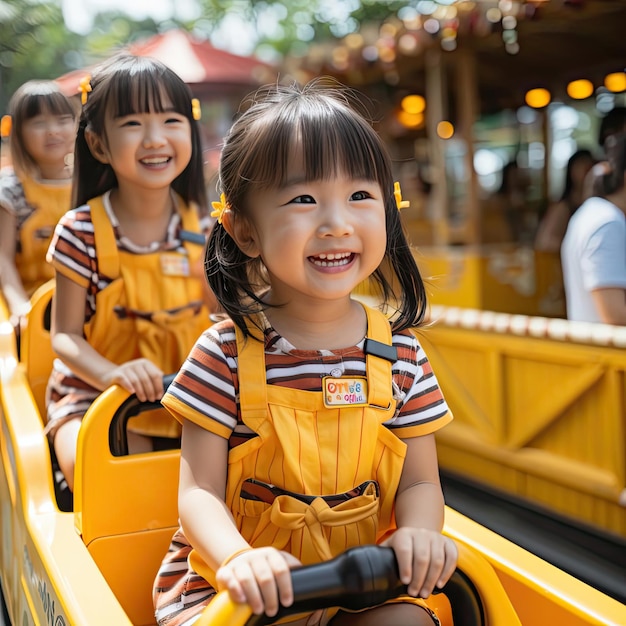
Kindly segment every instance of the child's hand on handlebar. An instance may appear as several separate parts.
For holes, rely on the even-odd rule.
[[[104,381],[106,387],[116,383],[130,392],[135,394],[140,402],[155,402],[160,400],[164,393],[163,384],[163,372],[153,363],[149,360],[144,358],[140,358],[125,363],[116,367],[109,372]]]
[[[449,538],[439,532],[422,528],[403,527],[399,529],[381,545],[393,548],[397,559],[401,581],[408,586],[408,593],[413,596],[425,598],[429,596],[437,586],[440,590],[455,571],[458,555],[455,543]]]
[[[301,566],[300,561],[290,554],[271,547],[264,547],[245,551],[235,557],[226,564],[218,569],[216,576],[219,590],[227,589],[235,602],[242,603],[248,603],[253,612],[260,615],[265,612],[270,617],[276,615],[281,605],[288,607],[293,603],[293,593],[290,569]]]

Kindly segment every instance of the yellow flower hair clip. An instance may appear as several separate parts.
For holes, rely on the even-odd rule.
[[[194,120],[199,121],[201,118],[201,107],[199,99],[195,98],[194,97],[191,101],[192,109],[192,115]]]
[[[224,193],[221,193],[219,201],[213,201],[212,204],[213,210],[210,215],[215,218],[216,218],[218,223],[222,224],[224,214],[231,209],[226,201]]]
[[[8,114],[3,116],[0,120],[0,137],[4,138],[10,136],[12,125],[12,116]]]
[[[394,194],[398,210],[410,207],[410,201],[406,200],[402,200],[402,196],[400,184],[397,180],[394,184]]]
[[[77,90],[81,93],[81,101],[82,105],[85,105],[87,101],[88,95],[92,90],[90,82],[92,76],[88,74],[81,79]]]

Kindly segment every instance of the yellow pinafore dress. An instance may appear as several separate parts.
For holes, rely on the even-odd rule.
[[[26,200],[35,210],[22,225],[19,231],[19,245],[14,260],[25,290],[30,296],[40,286],[54,277],[54,268],[46,261],[46,255],[55,227],[62,216],[70,209],[71,193],[71,180],[58,185],[37,181],[31,178],[25,178],[20,181],[23,187]]]
[[[200,226],[196,212],[178,198],[177,207],[180,215],[185,253],[177,251],[160,251],[144,254],[135,254],[118,249],[113,227],[100,197],[89,201],[94,231],[99,274],[115,279],[96,295],[95,313],[84,328],[86,340],[99,352],[117,365],[141,357],[149,359],[167,374],[177,372],[201,333],[211,324],[208,311],[203,301],[203,286],[200,278],[191,275],[190,269],[202,256],[205,247],[198,236]],[[180,437],[180,425],[163,410],[140,414],[132,420],[132,430],[149,436]]]
[[[226,502],[243,537],[254,547],[270,546],[290,552],[306,565],[328,560],[353,546],[378,543],[395,526],[394,503],[406,452],[406,444],[382,424],[393,417],[396,405],[392,389],[392,361],[366,352],[366,378],[359,391],[366,389],[366,401],[362,406],[346,405],[327,406],[324,397],[334,386],[326,384],[324,392],[311,392],[267,384],[264,360],[264,342],[255,326],[249,328],[256,338],[245,340],[237,328],[238,360],[241,418],[258,436],[229,451]],[[385,315],[366,306],[368,328],[367,341],[393,350],[390,325]],[[192,549],[189,558],[190,567],[216,587],[215,573]],[[409,597],[402,600],[415,603],[429,610],[423,600]],[[347,387],[356,380],[345,379]]]

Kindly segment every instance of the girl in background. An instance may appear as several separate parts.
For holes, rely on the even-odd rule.
[[[9,103],[11,169],[5,169],[0,176],[0,287],[14,325],[19,328],[18,320],[30,310],[29,297],[42,284],[54,276],[53,268],[46,262],[46,253],[55,227],[61,216],[70,209],[73,150],[76,133],[77,108],[59,89],[53,81],[32,80],[22,85],[13,95]]]
[[[81,83],[83,106],[76,140],[73,209],[64,215],[57,227],[48,255],[57,275],[52,320],[52,346],[57,355],[48,386],[48,430],[60,467],[72,490],[76,445],[81,419],[94,398],[111,384],[119,384],[143,401],[158,401],[163,393],[162,376],[177,371],[200,333],[209,325],[210,295],[202,274],[202,253],[211,222],[206,207],[200,137],[189,88],[173,71],[154,59],[123,55],[104,65]],[[129,435],[129,446],[135,451],[151,448],[155,437],[175,437],[180,433],[176,422],[141,415]]]
[[[317,612],[298,620],[297,624],[437,624],[437,617],[425,599],[455,571],[456,545],[442,534],[444,503],[439,478],[434,433],[452,419],[425,354],[410,329],[422,323],[426,304],[424,286],[403,231],[398,209],[402,204],[399,189],[395,192],[389,157],[379,136],[350,103],[349,92],[315,83],[301,89],[274,86],[259,94],[232,127],[222,151],[219,176],[222,198],[215,211],[218,220],[207,247],[206,270],[210,285],[229,319],[218,323],[202,335],[161,401],[183,425],[179,496],[180,527],[155,581],[154,594],[157,623],[169,626],[192,625],[219,589],[227,589],[237,602],[248,602],[255,613],[272,616],[293,602],[289,568],[324,561],[355,545],[380,543],[394,548],[409,597],[356,614],[335,611]],[[390,322],[381,311],[361,305],[350,296],[355,287],[371,277],[385,305],[398,306]],[[399,287],[393,295],[388,272]]]

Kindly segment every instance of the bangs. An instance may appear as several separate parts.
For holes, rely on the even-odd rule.
[[[24,97],[23,107],[24,115],[23,119],[28,120],[41,114],[48,113],[54,115],[69,115],[76,117],[77,112],[72,106],[71,102],[62,94],[56,91],[43,91],[29,94]]]
[[[286,182],[295,158],[301,160],[305,181],[333,179],[339,171],[350,178],[377,181],[383,186],[389,174],[384,148],[377,135],[369,125],[346,108],[338,107],[335,100],[332,107],[321,101],[310,101],[304,96],[284,106],[276,115],[258,122],[256,126],[249,129],[251,136],[250,146],[254,146],[242,164],[241,174],[244,179],[262,187],[280,187]]]
[[[150,112],[162,113],[166,111],[165,101],[169,99],[175,111],[188,117],[191,106],[189,94],[185,90],[181,89],[180,80],[150,63],[142,63],[142,59],[134,59],[132,63],[112,73],[108,80],[108,95],[107,99],[114,118]]]

